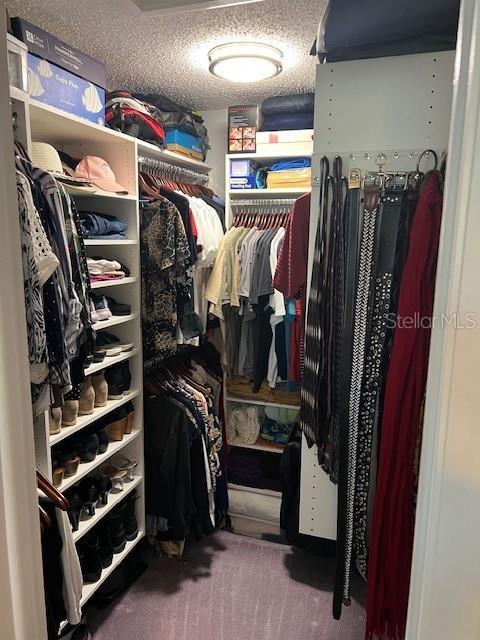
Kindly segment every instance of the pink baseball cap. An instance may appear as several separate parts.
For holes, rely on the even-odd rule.
[[[99,157],[93,156],[85,156],[76,167],[75,172],[75,177],[80,178],[84,178],[102,190],[123,194],[128,194],[128,190],[117,182],[114,173],[111,168],[105,160]]]

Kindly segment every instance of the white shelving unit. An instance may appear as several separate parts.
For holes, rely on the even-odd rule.
[[[121,399],[107,401],[106,407],[95,408],[91,415],[79,416],[74,426],[62,428],[59,434],[49,435],[49,411],[35,421],[34,432],[37,468],[48,478],[52,480],[52,455],[58,446],[68,448],[69,437],[81,437],[83,431],[101,419],[108,419],[109,414],[131,400],[135,408],[135,423],[131,434],[124,435],[122,441],[111,441],[105,454],[97,454],[95,460],[80,464],[75,474],[65,478],[58,489],[62,492],[70,488],[87,475],[96,473],[102,465],[119,453],[138,462],[133,482],[124,483],[124,491],[110,493],[107,505],[97,505],[95,516],[87,518],[83,515],[78,531],[73,534],[76,543],[130,493],[135,490],[139,498],[135,506],[139,532],[135,540],[128,542],[121,553],[114,555],[112,565],[104,570],[97,583],[84,585],[81,603],[82,607],[101,585],[143,538],[145,527],[143,431],[143,368],[142,357],[140,271],[140,217],[138,183],[138,157],[143,156],[206,174],[211,170],[205,163],[155,146],[107,128],[93,124],[55,108],[31,100],[25,93],[12,88],[11,97],[12,110],[17,113],[17,136],[27,149],[31,151],[31,141],[47,142],[73,156],[96,155],[106,160],[114,172],[117,181],[129,191],[126,195],[110,193],[100,190],[94,192],[66,189],[80,211],[90,211],[116,215],[128,223],[125,240],[85,240],[86,256],[117,259],[129,269],[130,275],[122,279],[96,282],[90,285],[96,294],[105,294],[119,302],[131,305],[131,313],[95,323],[94,330],[110,330],[124,343],[134,343],[133,349],[90,366],[84,371],[87,376],[127,361],[131,374],[131,389]]]

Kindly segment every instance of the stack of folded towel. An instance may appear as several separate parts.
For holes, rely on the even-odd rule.
[[[267,188],[272,189],[290,187],[310,189],[311,185],[311,160],[307,158],[297,158],[299,159],[286,160],[275,163],[268,169],[266,181]]]
[[[80,212],[80,218],[82,234],[85,239],[105,239],[109,240],[120,239],[125,239],[127,227],[127,223],[116,216],[93,212]]]
[[[105,281],[115,279],[123,278],[128,276],[130,272],[126,267],[116,260],[111,260],[99,257],[87,258],[87,265],[91,282]]]

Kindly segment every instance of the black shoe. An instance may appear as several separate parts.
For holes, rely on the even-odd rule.
[[[69,508],[67,511],[68,516],[74,532],[78,530],[81,513],[83,509],[83,500],[76,486],[69,491],[65,494],[69,502]]]
[[[94,433],[74,439],[73,444],[82,462],[90,462],[96,459],[100,444],[98,436],[96,433]]]
[[[112,488],[112,482],[110,478],[104,475],[100,475],[96,480],[97,487],[101,502],[104,505],[108,504],[108,495]]]
[[[116,302],[112,297],[106,297],[107,302],[108,306],[111,311],[113,315],[117,316],[126,315],[131,315],[131,306],[127,304],[121,303]]]
[[[110,536],[109,526],[100,525],[97,529],[99,544],[99,552],[103,569],[110,566],[113,560],[113,548]]]
[[[97,533],[94,530],[87,533],[78,546],[79,556],[83,579],[84,583],[89,583],[96,582],[100,579],[102,571],[102,564],[100,554],[100,547]]]
[[[96,433],[98,437],[99,441],[99,445],[98,454],[104,454],[107,450],[110,440],[107,432],[104,426],[96,430]]]
[[[123,500],[120,506],[122,510],[122,518],[125,531],[126,541],[132,541],[138,536],[138,524],[135,513],[135,505],[137,497],[136,492],[133,491]]]
[[[116,507],[107,518],[106,523],[108,525],[113,551],[115,553],[119,553],[124,550],[126,543],[126,536],[123,521],[123,512]]]
[[[92,637],[86,625],[82,623],[76,627],[71,636],[70,640],[90,640]]]
[[[99,492],[96,479],[92,476],[87,476],[81,480],[78,486],[78,491],[83,501],[84,508],[86,508],[89,516],[94,516],[96,503],[98,502],[99,496]]]
[[[107,368],[105,372],[105,378],[108,385],[108,399],[111,400],[122,399],[125,388],[124,390],[124,376],[122,371],[121,364]]]

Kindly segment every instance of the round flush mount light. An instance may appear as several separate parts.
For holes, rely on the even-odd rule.
[[[215,47],[209,51],[210,72],[217,77],[237,83],[250,83],[275,77],[282,72],[283,52],[273,46],[261,43],[245,42],[239,42],[220,45]]]

